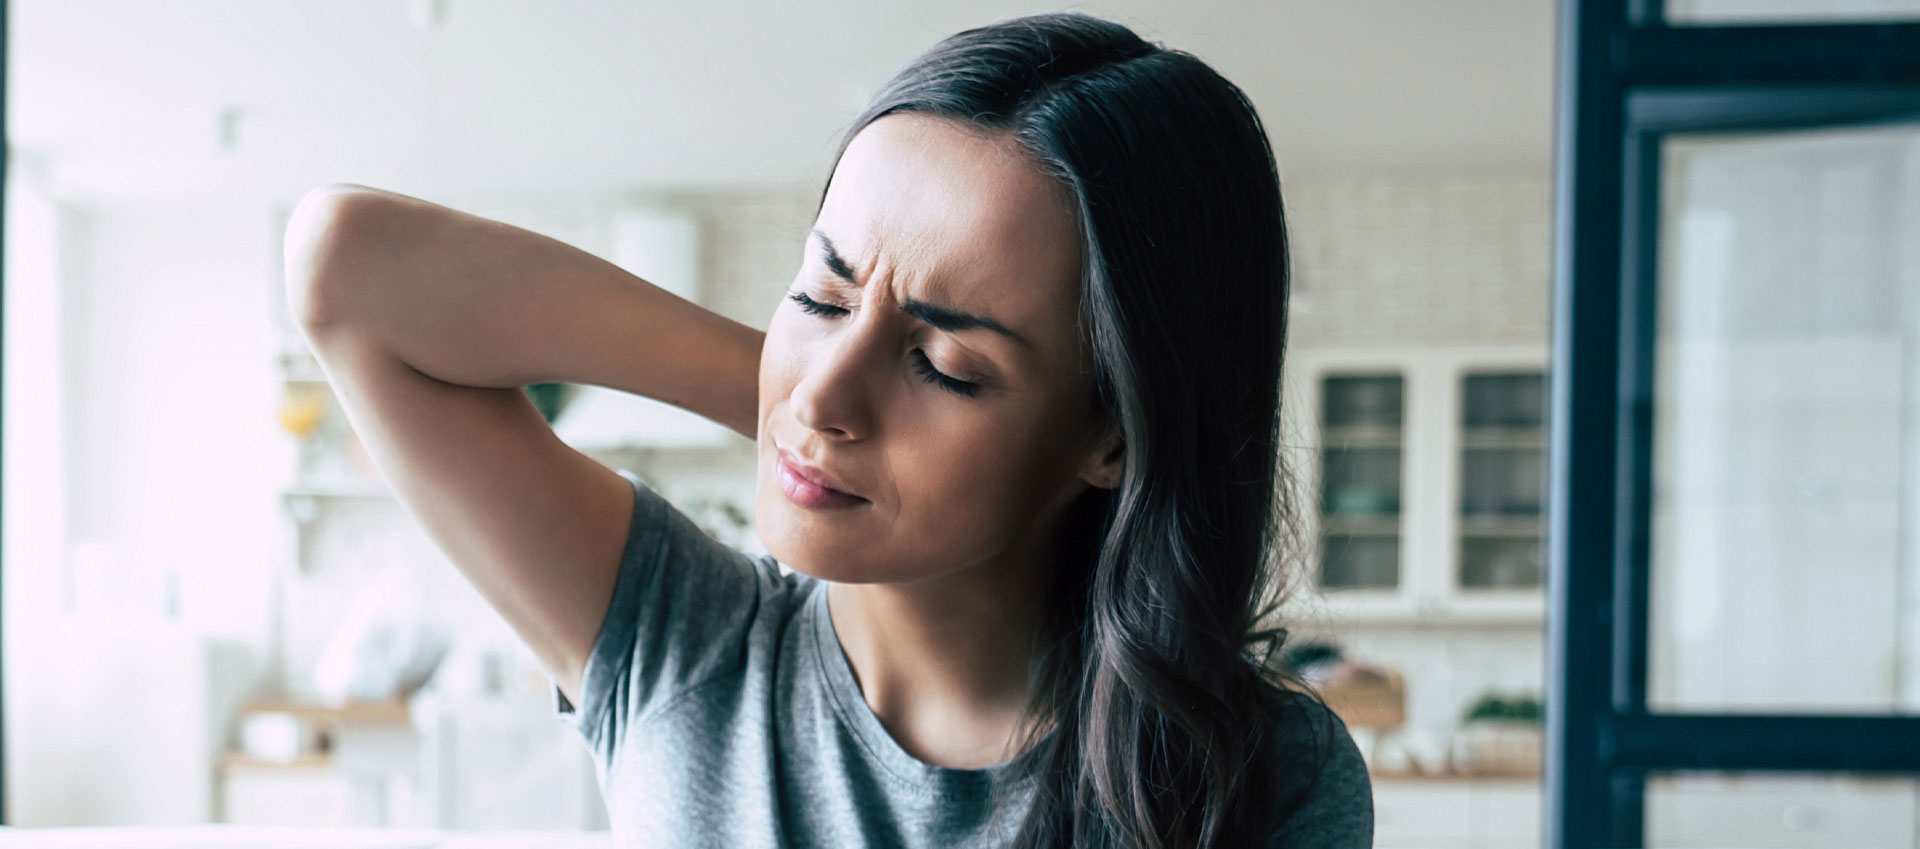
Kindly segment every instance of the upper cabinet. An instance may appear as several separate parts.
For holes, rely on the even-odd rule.
[[[1329,589],[1392,589],[1400,584],[1402,479],[1404,450],[1405,380],[1401,374],[1342,373],[1325,375],[1316,385],[1321,397],[1321,416],[1319,508],[1325,541],[1319,560],[1319,586]]]
[[[1295,503],[1307,541],[1303,601],[1352,621],[1460,623],[1538,622],[1544,608],[1544,539],[1546,351],[1534,348],[1431,348],[1293,352],[1286,363],[1287,457],[1296,486]]]
[[[1460,375],[1461,402],[1458,561],[1458,581],[1461,589],[1540,588],[1544,571],[1542,513],[1545,488],[1545,374],[1537,369],[1516,370],[1474,369]]]

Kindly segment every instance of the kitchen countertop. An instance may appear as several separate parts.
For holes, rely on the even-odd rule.
[[[1537,770],[1494,770],[1463,772],[1420,772],[1408,770],[1369,770],[1369,777],[1376,781],[1522,781],[1536,783],[1543,781],[1543,774]]]

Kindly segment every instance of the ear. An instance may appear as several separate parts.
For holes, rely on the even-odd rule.
[[[1117,487],[1120,482],[1124,468],[1125,446],[1118,429],[1109,426],[1105,428],[1102,436],[1086,456],[1079,476],[1091,485],[1099,488],[1110,489]]]

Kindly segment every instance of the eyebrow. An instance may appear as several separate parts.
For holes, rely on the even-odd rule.
[[[899,306],[899,310],[937,329],[950,333],[978,329],[989,330],[1004,336],[1024,346],[1032,347],[1029,341],[993,318],[909,298]],[[831,239],[821,230],[814,228],[809,231],[811,235],[818,237],[825,251],[824,262],[835,275],[858,287],[864,287],[836,249]]]

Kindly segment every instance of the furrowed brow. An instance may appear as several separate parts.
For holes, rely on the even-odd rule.
[[[862,285],[855,277],[854,273],[838,252],[828,236],[815,227],[809,232],[820,240],[824,249],[824,260],[829,269],[848,282],[858,286]]]
[[[1032,347],[1029,341],[992,317],[972,313],[913,299],[907,299],[898,307],[901,311],[928,325],[945,332],[954,333],[971,330],[988,330],[1012,340],[1025,347]],[[825,264],[834,274],[857,287],[864,287],[826,234],[816,228],[809,231],[819,239],[823,247]]]

